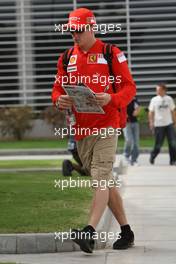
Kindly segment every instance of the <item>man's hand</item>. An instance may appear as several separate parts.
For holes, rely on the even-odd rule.
[[[153,122],[149,122],[149,127],[152,132],[154,128],[154,123]]]
[[[72,107],[73,103],[72,99],[68,96],[70,95],[61,95],[58,99],[56,105],[58,104],[59,108],[64,109],[70,109]]]
[[[174,110],[170,112],[172,112],[173,124],[176,129],[176,110],[174,109]]]
[[[96,102],[99,104],[97,105],[103,106],[107,105],[111,100],[111,98],[110,94],[106,93],[99,93],[95,95],[96,99]]]
[[[137,117],[139,115],[141,108],[139,106],[134,110],[132,115],[135,117]]]
[[[153,132],[154,128],[154,112],[153,111],[149,111],[148,115],[149,123],[149,127]]]

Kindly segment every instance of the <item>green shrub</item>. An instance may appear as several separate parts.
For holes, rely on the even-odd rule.
[[[46,122],[54,128],[61,128],[66,127],[66,119],[65,112],[61,111],[58,111],[55,107],[51,106],[49,107],[48,107],[43,111],[42,116],[43,119],[47,121]]]
[[[24,136],[25,132],[32,129],[32,122],[31,122],[33,117],[32,108],[27,106],[20,106],[22,107],[18,107],[2,108],[0,110],[0,129],[3,136],[10,135],[11,137],[11,135],[16,139],[21,141]]]
[[[148,112],[146,108],[142,106],[140,112],[138,116],[138,121],[141,123],[147,123],[148,121]]]

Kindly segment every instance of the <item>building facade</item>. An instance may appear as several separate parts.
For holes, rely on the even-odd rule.
[[[142,104],[146,106],[151,98],[155,93],[155,84],[162,82],[168,85],[170,95],[176,98],[176,0],[121,0],[117,1],[81,0],[0,0],[0,106],[11,106],[28,105],[32,106],[35,111],[39,112],[43,109],[51,104],[51,91],[53,83],[55,79],[57,60],[60,53],[72,46],[72,39],[69,33],[62,34],[57,31],[55,25],[61,24],[67,22],[69,12],[75,7],[86,7],[93,10],[97,20],[97,24],[108,24],[121,25],[121,31],[105,32],[98,32],[97,36],[106,42],[115,44],[124,51],[128,59],[128,63],[137,85],[137,94]]]

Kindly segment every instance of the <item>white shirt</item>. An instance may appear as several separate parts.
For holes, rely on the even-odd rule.
[[[149,105],[149,111],[155,112],[154,113],[154,126],[157,127],[167,126],[173,123],[172,115],[171,110],[172,112],[175,108],[175,104],[171,96],[166,95],[162,97],[162,96],[159,95],[152,98]]]

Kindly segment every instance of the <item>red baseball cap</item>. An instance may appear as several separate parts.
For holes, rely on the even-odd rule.
[[[69,14],[69,20],[67,24],[64,26],[68,28],[68,30],[72,29],[73,30],[79,30],[83,29],[85,25],[90,24],[88,25],[92,25],[96,23],[95,17],[92,11],[86,8],[80,8],[76,9]]]

